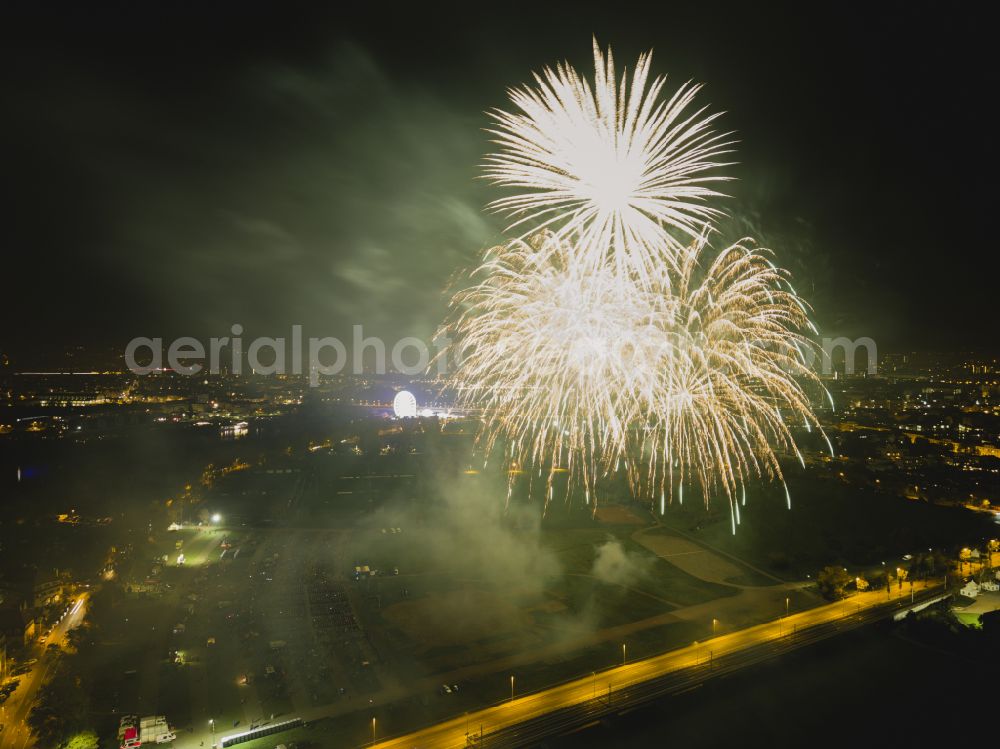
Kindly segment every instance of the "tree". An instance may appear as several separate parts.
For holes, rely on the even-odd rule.
[[[64,744],[63,749],[99,749],[99,742],[97,734],[92,731],[89,730],[78,733],[73,736]]]
[[[910,568],[911,575],[917,578],[922,579],[941,576],[946,572],[948,566],[947,559],[940,551],[919,553],[913,558]]]
[[[69,659],[64,659],[53,677],[39,689],[36,703],[28,714],[27,723],[42,747],[60,747],[81,732],[86,732],[88,728],[88,692],[82,688],[79,677],[72,673],[66,665]]]
[[[871,590],[879,590],[887,587],[889,583],[889,577],[887,573],[884,569],[879,569],[870,573],[868,579]]]
[[[1000,610],[989,612],[980,615],[980,622],[984,636],[993,643],[1000,644]]]
[[[93,641],[93,628],[90,624],[86,622],[75,627],[67,632],[66,637],[68,648],[74,651],[78,650],[82,645]]]
[[[818,573],[816,578],[818,587],[821,594],[829,600],[837,600],[844,597],[844,591],[845,587],[851,578],[843,567],[837,566],[827,566]]]

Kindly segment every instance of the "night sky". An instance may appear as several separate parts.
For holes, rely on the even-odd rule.
[[[834,3],[800,16],[802,5],[658,3],[553,4],[534,2],[444,6],[373,4],[367,16],[348,13],[344,4],[278,5],[268,11],[242,3],[216,4],[210,13],[141,2],[64,10],[3,7],[5,238],[0,349],[23,353],[51,345],[121,345],[134,336],[223,335],[237,322],[251,335],[282,335],[298,322],[310,334],[347,336],[353,323],[384,337],[429,336],[442,317],[448,278],[500,238],[501,220],[483,209],[500,192],[475,177],[487,145],[485,109],[506,106],[506,87],[528,81],[532,71],[565,58],[590,73],[592,35],[613,46],[620,67],[651,46],[655,73],[667,73],[669,91],[690,78],[706,83],[699,101],[725,113],[721,125],[741,140],[726,207],[737,217],[729,231],[755,234],[795,276],[797,288],[813,305],[823,335],[872,336],[882,349],[995,347],[996,276],[991,274],[997,153],[993,100],[999,89],[992,25],[954,6],[896,2],[877,15]]]

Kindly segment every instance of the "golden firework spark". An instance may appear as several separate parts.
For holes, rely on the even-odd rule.
[[[455,315],[447,332],[460,354],[454,378],[462,406],[483,408],[485,451],[490,452],[500,439],[510,462],[535,468],[547,477],[547,497],[551,496],[553,477],[564,470],[593,497],[596,481],[618,467],[625,467],[636,494],[668,500],[685,481],[699,484],[706,504],[713,491],[723,494],[732,506],[747,481],[757,477],[783,478],[776,450],[798,453],[789,423],[819,427],[806,389],[819,383],[804,354],[813,344],[802,332],[809,328],[806,308],[764,251],[744,240],[725,249],[704,269],[698,262],[712,251],[704,237],[690,246],[677,273],[652,285],[641,285],[609,268],[586,270],[576,262],[574,246],[550,232],[541,232],[524,241],[516,240],[492,250],[477,272],[481,281],[453,297]]]
[[[769,253],[745,239],[722,250],[711,260],[711,248],[703,237],[686,254],[670,294],[669,317],[660,321],[670,342],[657,366],[659,385],[644,396],[646,421],[641,433],[640,457],[634,468],[634,483],[642,492],[661,497],[661,505],[687,482],[698,484],[706,505],[714,492],[729,500],[734,524],[739,520],[737,497],[745,497],[746,482],[760,476],[784,481],[778,452],[793,454],[802,462],[790,425],[802,425],[825,436],[811,405],[810,391],[823,389],[811,364],[815,344],[806,334],[812,329],[805,304],[787,282],[787,273],[774,266]],[[711,262],[703,269],[699,263],[707,254]]]
[[[808,308],[766,251],[745,239],[717,252],[709,243],[710,221],[720,213],[704,201],[719,194],[705,185],[730,142],[709,128],[716,116],[687,111],[698,88],[686,84],[666,102],[659,101],[663,78],[647,86],[650,56],[641,56],[630,84],[617,84],[610,50],[605,57],[594,43],[596,75],[592,86],[566,64],[536,77],[537,88],[510,92],[521,114],[495,113],[500,151],[488,159],[486,175],[499,184],[527,189],[491,204],[515,217],[522,235],[489,251],[475,273],[475,284],[455,295],[447,331],[457,355],[454,378],[460,406],[484,409],[483,445],[487,455],[500,444],[510,465],[544,477],[548,503],[556,474],[569,473],[567,488],[582,486],[589,502],[601,477],[624,468],[634,493],[664,504],[696,484],[706,504],[714,494],[728,499],[735,529],[748,482],[762,477],[784,481],[779,454],[793,454],[802,460],[790,425],[820,428],[808,392],[821,387],[808,355],[814,352]]]
[[[455,316],[448,331],[459,354],[454,378],[462,406],[484,408],[486,447],[488,453],[500,436],[505,437],[509,460],[520,465],[546,466],[550,477],[562,468],[591,488],[598,474],[627,452],[627,429],[639,417],[640,394],[649,390],[656,343],[651,325],[662,298],[624,283],[621,277],[607,271],[584,271],[575,261],[572,246],[545,230],[524,241],[518,239],[491,250],[477,274],[481,281],[453,297]]]

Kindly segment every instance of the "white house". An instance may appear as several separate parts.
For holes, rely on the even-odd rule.
[[[980,588],[980,586],[974,581],[970,580],[959,592],[962,595],[969,598],[977,598]]]
[[[982,590],[993,592],[997,592],[1000,591],[1000,584],[994,581],[988,580],[982,582],[980,586]]]

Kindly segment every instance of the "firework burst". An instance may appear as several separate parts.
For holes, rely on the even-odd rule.
[[[737,496],[743,497],[746,482],[759,477],[783,480],[778,453],[790,453],[802,460],[790,424],[823,431],[812,409],[810,393],[823,388],[810,364],[815,343],[806,335],[811,328],[806,306],[787,282],[787,274],[772,263],[769,251],[756,248],[746,239],[721,250],[705,268],[699,262],[712,252],[704,238],[695,242],[684,258],[670,297],[667,316],[659,320],[669,344],[661,349],[662,357],[654,364],[659,375],[657,386],[644,394],[645,423],[640,431],[641,446],[633,453],[642,456],[633,469],[633,483],[643,494],[659,495],[664,503],[687,482],[698,485],[706,505],[714,492],[728,498],[735,524],[738,519]]]
[[[651,54],[640,56],[630,82],[625,74],[618,83],[611,50],[605,55],[594,40],[595,77],[592,84],[566,63],[535,76],[536,86],[513,89],[508,93],[518,112],[493,111],[493,135],[500,150],[486,158],[485,176],[496,184],[518,189],[517,193],[494,201],[490,207],[508,216],[523,236],[548,227],[560,238],[573,240],[579,261],[595,270],[610,260],[612,265],[646,283],[659,278],[659,269],[665,262],[671,265],[690,240],[700,236],[706,223],[721,213],[705,201],[721,195],[710,186],[726,178],[715,172],[732,143],[728,133],[716,133],[711,126],[718,115],[691,107],[701,86],[685,83],[668,99],[662,99],[665,77],[649,80]]]
[[[575,262],[575,247],[547,231],[493,249],[478,271],[480,282],[454,296],[455,316],[448,332],[461,354],[455,378],[462,405],[484,408],[486,452],[502,440],[507,458],[515,466],[533,466],[546,478],[549,498],[555,474],[565,471],[593,497],[596,480],[623,466],[637,495],[671,498],[683,483],[697,483],[706,503],[713,492],[721,493],[735,510],[734,498],[748,480],[758,477],[783,478],[776,450],[798,453],[789,423],[819,427],[806,389],[819,384],[805,354],[813,344],[802,332],[808,328],[807,309],[763,250],[743,241],[725,249],[705,268],[698,262],[710,252],[704,237],[687,248],[679,272],[650,286],[637,284],[608,268],[584,272]]]
[[[488,158],[486,176],[499,184],[525,190],[491,204],[512,217],[521,236],[489,251],[474,275],[476,283],[455,295],[447,332],[458,355],[453,379],[461,406],[484,410],[483,446],[487,455],[500,445],[512,475],[526,470],[545,478],[547,503],[552,497],[554,476],[569,473],[566,491],[581,485],[589,502],[600,479],[623,468],[634,494],[665,504],[692,484],[708,504],[711,495],[728,499],[735,529],[747,483],[759,478],[784,480],[779,454],[800,455],[791,427],[820,428],[811,406],[810,390],[821,387],[812,368],[809,310],[765,251],[746,239],[717,252],[707,240],[719,211],[705,201],[720,194],[706,184],[731,142],[710,128],[715,116],[689,110],[698,87],[686,85],[662,103],[663,77],[648,84],[650,56],[641,56],[631,80],[618,83],[610,50],[606,56],[594,45],[596,75],[592,86],[566,64],[535,77],[537,86],[510,92],[519,113],[494,112],[499,152]]]
[[[626,455],[629,429],[641,415],[642,395],[653,387],[653,365],[659,355],[654,321],[663,314],[663,298],[633,286],[608,270],[584,272],[576,262],[572,245],[545,231],[492,249],[476,273],[479,282],[453,297],[454,317],[447,331],[459,356],[454,379],[462,406],[484,409],[486,452],[490,452],[502,436],[509,461],[517,466],[534,465],[547,472],[550,488],[553,475],[565,471],[591,489],[597,476]]]

